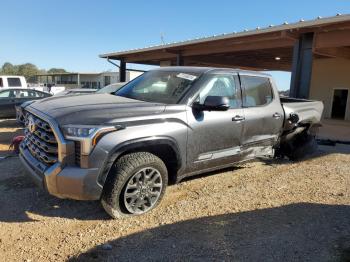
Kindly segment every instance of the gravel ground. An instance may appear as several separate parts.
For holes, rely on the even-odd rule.
[[[143,216],[119,220],[111,220],[104,212],[98,202],[84,202],[57,199],[37,188],[26,176],[17,157],[12,157],[0,160],[0,261],[133,261],[137,260],[168,261],[200,260],[247,261],[350,261],[350,151],[348,147],[332,148],[323,146],[317,153],[304,161],[295,163],[284,160],[259,161],[246,163],[234,168],[193,178],[174,186],[169,187],[163,201],[159,207],[150,213]],[[0,156],[8,154],[8,142],[15,132],[21,132],[13,121],[0,122]]]

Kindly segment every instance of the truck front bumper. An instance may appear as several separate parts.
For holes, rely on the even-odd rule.
[[[60,198],[67,198],[79,200],[99,200],[102,192],[102,186],[97,181],[99,170],[98,168],[88,168],[84,169],[79,167],[69,166],[63,166],[58,162],[50,167],[45,169],[39,161],[32,156],[28,149],[20,147],[20,158],[28,173],[35,183],[49,192],[50,194]]]

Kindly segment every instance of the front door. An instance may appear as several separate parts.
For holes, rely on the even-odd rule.
[[[4,91],[0,91],[0,118],[10,118],[14,116],[15,114],[15,110],[14,106],[16,101],[15,92],[12,90],[2,90]]]
[[[231,75],[212,75],[208,78],[195,101],[203,104],[207,96],[221,96],[228,97],[230,101],[230,109],[226,111],[197,111],[189,107],[187,112],[188,116],[189,129],[187,153],[187,162],[190,167],[190,172],[223,165],[234,162],[239,160],[240,146],[240,140],[243,127],[243,123],[240,117],[243,117],[243,111],[241,104],[240,88],[237,76]]]

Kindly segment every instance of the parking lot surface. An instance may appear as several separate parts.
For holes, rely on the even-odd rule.
[[[0,157],[10,156],[6,158],[0,158],[0,261],[133,261],[138,260],[167,261],[204,260],[240,261],[350,261],[350,149],[345,146],[333,147],[321,146],[317,153],[300,162],[291,162],[287,160],[265,160],[241,164],[237,167],[195,177],[168,188],[165,198],[158,208],[146,215],[118,220],[109,219],[98,202],[82,202],[55,198],[35,186],[27,176],[17,157],[10,154],[8,147],[12,137],[23,132],[14,120],[0,121]]]

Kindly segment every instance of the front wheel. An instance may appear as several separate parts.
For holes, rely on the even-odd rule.
[[[101,201],[104,208],[108,214],[115,218],[144,214],[157,206],[161,200],[165,192],[166,187],[168,183],[168,175],[166,166],[160,158],[148,152],[137,152],[135,153],[127,154],[118,159],[111,171],[105,183]]]

